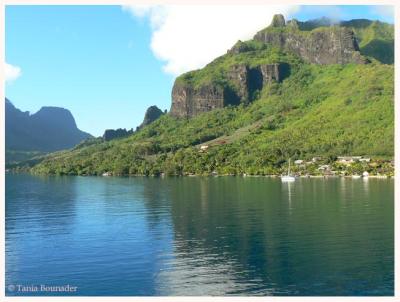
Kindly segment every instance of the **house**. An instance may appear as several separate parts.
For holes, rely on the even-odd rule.
[[[355,161],[351,158],[353,157],[339,156],[341,157],[337,157],[337,162],[343,164],[350,164],[354,162]]]
[[[313,161],[314,163],[320,161],[321,159],[321,157],[313,157],[312,159],[312,163]]]
[[[200,151],[204,152],[208,150],[209,146],[207,145],[203,145],[200,147]]]
[[[330,171],[330,166],[328,165],[322,165],[318,167],[318,170],[321,171]]]
[[[298,159],[300,160],[296,160],[295,159],[294,164],[299,165],[303,164],[304,162],[304,160]]]
[[[370,158],[364,158],[361,156],[341,156],[337,157],[337,162],[343,164],[351,164],[357,162],[370,162]]]
[[[337,158],[337,162],[343,164],[351,164],[357,161],[358,161],[363,157],[359,156],[340,156],[338,157]]]

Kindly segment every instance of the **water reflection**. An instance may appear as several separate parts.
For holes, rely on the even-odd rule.
[[[78,177],[46,179],[17,176],[7,181],[6,198],[6,282],[55,282],[79,284],[81,295],[393,295],[393,226],[394,222],[393,211],[394,190],[393,181],[389,180],[314,179],[301,179],[292,184],[282,184],[280,179],[227,177],[221,178],[109,178]],[[38,240],[32,241],[24,235],[33,230],[37,233]]]
[[[288,183],[282,183],[282,189],[283,193],[287,195],[287,197],[289,208],[289,214],[290,214],[293,208],[292,207],[292,195],[294,192],[295,187],[294,189],[295,184],[290,182],[286,182]]]
[[[362,281],[370,271],[364,262],[376,261],[376,252],[386,253],[377,246],[383,231],[379,226],[372,235],[366,218],[355,215],[357,210],[362,204],[363,198],[358,200],[356,195],[362,193],[363,187],[352,184],[351,196],[353,208],[351,213],[340,211],[337,194],[341,191],[340,180],[301,180],[299,183],[303,189],[301,199],[296,198],[296,207],[294,212],[292,200],[295,193],[296,185],[281,184],[273,180],[257,179],[235,179],[222,178],[201,180],[184,179],[171,189],[172,217],[175,237],[174,254],[174,272],[168,272],[170,276],[186,276],[185,272],[214,268],[208,277],[218,279],[217,274],[229,279],[235,285],[225,287],[225,294],[238,294],[244,292],[279,295],[284,294],[312,293],[336,294],[332,287],[333,281],[340,285],[342,294],[350,293],[355,289],[367,291],[367,287]],[[208,294],[222,294],[218,283],[208,284]],[[355,275],[361,279],[360,284],[348,283]],[[388,232],[384,244],[391,246],[391,232]],[[184,278],[174,281],[183,284],[195,284]],[[336,281],[337,276],[343,274],[344,278]],[[181,294],[183,290],[181,287],[177,293]],[[279,192],[280,186],[285,194]],[[365,256],[361,261],[360,254]],[[175,286],[169,287],[172,292]],[[319,281],[315,283],[317,276]],[[385,265],[390,265],[389,261]]]

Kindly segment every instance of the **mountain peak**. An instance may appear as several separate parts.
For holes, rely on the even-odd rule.
[[[60,127],[77,128],[76,123],[74,118],[71,112],[65,108],[49,106],[43,106],[39,111],[32,115],[33,120],[34,119],[41,119],[46,120],[51,123],[55,125],[59,125]]]
[[[284,16],[281,14],[275,14],[273,17],[270,27],[284,27],[286,23],[285,20]]]
[[[140,129],[147,125],[151,124],[153,122],[159,118],[165,113],[155,105],[152,106],[150,106],[146,111],[143,121],[141,125],[136,128],[139,129]]]
[[[32,115],[27,112],[23,112],[15,107],[7,98],[6,101],[6,143],[7,149],[25,151],[54,151],[71,148],[83,140],[92,136],[82,131],[77,128],[74,117],[69,110],[63,108],[48,106],[42,107],[39,111]]]

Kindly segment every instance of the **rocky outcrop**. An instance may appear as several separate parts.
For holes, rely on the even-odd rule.
[[[245,103],[249,102],[251,92],[248,85],[250,81],[250,69],[247,65],[243,64],[239,64],[231,67],[231,69],[227,72],[226,76],[229,81],[234,85],[235,89],[235,93],[237,97],[241,102]]]
[[[273,27],[281,27],[285,26],[285,19],[283,15],[281,14],[275,14],[273,17],[272,21],[270,26]]]
[[[165,113],[155,105],[152,106],[150,106],[146,111],[143,122],[142,123],[139,127],[140,128],[150,124],[159,118]]]
[[[252,101],[254,97],[254,93],[262,89],[264,85],[268,85],[275,81],[280,82],[289,74],[290,70],[288,64],[282,63],[276,63],[274,64],[266,64],[253,67],[243,64],[233,65],[226,74],[226,79],[230,85],[223,86],[216,84],[206,84],[199,87],[194,87],[193,85],[179,81],[175,82],[172,92],[172,104],[170,114],[176,117],[192,117],[204,112],[207,112],[217,108],[222,108],[229,105],[237,105],[241,103],[247,103]]]
[[[226,93],[222,87],[210,84],[196,88],[191,85],[178,82],[175,82],[172,92],[172,103],[170,113],[172,116],[179,117],[190,117],[218,108],[223,108],[228,98]]]
[[[286,77],[290,74],[290,67],[289,65],[284,63],[279,63],[281,64],[268,64],[260,65],[258,68],[262,76],[263,82],[263,86],[269,84],[271,84],[273,81],[280,82]]]
[[[105,130],[105,131],[102,137],[103,137],[104,141],[109,141],[114,139],[126,137],[132,134],[133,134],[133,129],[132,129],[128,131],[125,129],[120,128],[115,130],[113,129],[109,129]]]
[[[282,20],[283,16],[281,16],[279,22],[275,20],[267,29],[261,31],[254,36],[254,40],[260,41],[267,44],[284,49],[297,55],[307,62],[315,64],[345,64],[349,63],[364,64],[369,61],[360,54],[358,44],[353,31],[348,28],[336,26],[328,27],[323,27],[310,31],[299,31],[297,22],[293,21],[287,26]]]

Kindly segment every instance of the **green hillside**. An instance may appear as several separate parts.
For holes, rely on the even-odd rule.
[[[317,155],[326,157],[351,154],[390,157],[394,155],[394,99],[393,66],[374,63],[366,65],[336,65],[326,66],[302,64],[281,84],[276,83],[261,92],[259,99],[247,106],[243,105],[215,110],[191,119],[176,119],[167,115],[128,138],[106,142],[95,141],[92,145],[87,143],[72,150],[52,154],[41,163],[33,168],[33,172],[56,174],[101,174],[108,171],[118,174],[156,174],[208,173],[214,170],[222,174],[229,173],[245,173],[262,174],[277,173],[288,157],[307,158]],[[213,140],[217,142],[206,152],[199,152],[198,144]],[[221,142],[215,139],[221,136]]]
[[[80,175],[100,175],[107,172],[117,175],[158,175],[162,173],[169,175],[206,174],[213,172],[220,174],[273,174],[282,173],[288,158],[308,160],[319,155],[329,162],[342,155],[356,155],[390,159],[394,157],[394,66],[380,63],[391,54],[385,49],[370,46],[377,40],[388,41],[393,38],[393,25],[365,20],[354,20],[342,25],[354,27],[361,49],[370,49],[373,57],[371,64],[321,65],[306,63],[295,55],[257,41],[238,42],[235,47],[246,50],[238,52],[231,51],[216,59],[201,70],[189,72],[177,78],[176,82],[196,87],[209,84],[224,87],[235,86],[227,75],[232,66],[243,64],[250,66],[273,63],[286,63],[290,68],[285,79],[265,86],[260,90],[255,90],[249,98],[238,105],[213,110],[191,118],[176,118],[167,114],[128,137],[107,141],[100,139],[90,139],[71,150],[54,153],[24,164],[33,166],[32,173]],[[301,31],[326,29],[303,23],[309,27]],[[200,145],[208,145],[208,150],[201,150]]]

